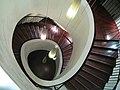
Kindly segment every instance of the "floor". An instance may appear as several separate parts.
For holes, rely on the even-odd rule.
[[[48,57],[48,52],[50,51],[44,50],[38,50],[31,52],[28,56],[28,63],[31,70],[35,75],[41,79],[48,80],[52,80],[54,78],[56,70],[56,65],[55,60],[53,60]]]

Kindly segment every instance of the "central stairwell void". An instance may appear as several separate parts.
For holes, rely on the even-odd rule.
[[[21,48],[21,52],[20,54],[22,63],[24,68],[27,73],[32,79],[36,81],[40,79],[47,80],[52,80],[52,79],[57,77],[60,73],[62,68],[62,54],[61,50],[57,44],[57,43],[54,42],[50,40],[49,40],[33,39],[31,40],[30,40],[24,43]],[[48,53],[49,55],[50,50],[52,50],[56,45],[57,51],[57,52],[55,60],[53,58],[49,58]]]

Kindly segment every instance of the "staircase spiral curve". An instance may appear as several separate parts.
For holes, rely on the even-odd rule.
[[[116,65],[116,60],[118,56],[118,50],[119,44],[120,34],[114,20],[106,10],[101,6],[99,1],[92,0],[89,2],[93,11],[95,19],[96,32],[96,36],[94,42],[94,43],[88,56],[82,67],[77,73],[77,74],[72,77],[74,78],[72,78],[65,83],[65,87],[66,86],[68,90],[104,90],[114,90],[113,86],[111,86],[107,87],[106,83],[110,82],[109,81],[110,76],[112,76],[113,70]],[[116,82],[118,81],[116,80],[115,80]],[[92,2],[95,1],[94,3]],[[105,86],[106,84],[106,88]]]
[[[45,25],[44,24],[44,23],[35,22],[33,23],[32,21],[31,23],[27,23],[21,24],[16,26],[16,28],[14,32],[13,39],[13,51],[17,60],[20,65],[21,65],[20,56],[20,51],[21,47],[23,44],[24,43],[27,41],[34,39],[41,39],[40,35],[41,33],[41,26]],[[63,65],[63,69],[65,69],[65,66],[66,68],[68,62],[69,62],[72,52],[73,46],[72,38],[70,37],[69,33],[56,26],[51,24],[50,22],[48,25],[47,23],[48,34],[47,37],[48,40],[51,40],[57,43],[60,47],[63,53],[63,61],[64,61]],[[52,27],[53,28],[55,27],[57,31],[55,31],[57,32],[53,31]],[[51,20],[47,20],[49,23],[50,21]]]
[[[40,39],[40,35],[39,34],[40,28],[37,22],[33,22],[25,23],[17,25],[20,19],[29,13],[33,11],[38,12],[40,12],[46,15],[45,11],[47,10],[45,6],[42,4],[48,2],[45,0],[39,0],[33,3],[33,0],[28,0],[27,2],[19,1],[13,2],[12,0],[8,7],[6,1],[2,2],[3,5],[0,6],[2,10],[0,11],[3,11],[1,15],[0,20],[4,22],[1,25],[1,31],[0,35],[2,44],[0,44],[1,48],[0,47],[1,53],[0,51],[1,62],[0,64],[17,84],[19,85],[21,89],[25,90],[26,89],[32,90],[37,89],[29,80],[29,75],[27,79],[26,77],[20,68],[19,65],[23,68],[20,59],[20,49],[23,44],[24,43],[29,40],[34,39]],[[49,4],[49,10],[48,15],[57,21],[64,27],[66,28],[71,35],[73,41],[72,43],[70,37],[68,40],[69,35],[64,31],[59,32],[59,35],[53,34],[53,32],[48,32],[50,33],[47,37],[47,39],[50,39],[54,41],[59,44],[60,47],[63,52],[63,56],[64,64],[62,70],[62,72],[58,78],[53,80],[53,82],[51,81],[45,81],[49,84],[42,83],[42,85],[44,85],[48,87],[52,85],[57,85],[65,82],[73,76],[81,67],[84,62],[85,59],[88,54],[90,49],[93,42],[94,34],[94,26],[93,15],[91,11],[91,9],[88,4],[85,0],[80,0],[80,8],[75,18],[76,19],[70,20],[65,17],[68,6],[71,2],[72,1],[67,1],[64,8],[59,5],[60,9],[60,10],[64,10],[62,12],[55,8],[55,14],[52,13],[53,9],[52,6],[53,6],[58,3],[54,0],[52,0]],[[47,24],[49,28],[55,25]],[[60,4],[64,3],[64,0],[59,1],[63,3]],[[7,7],[8,11],[9,12],[3,12],[6,11]],[[24,4],[26,8],[22,7],[22,4],[24,7]],[[25,4],[29,5],[28,6],[27,8]],[[27,85],[23,85],[24,82]],[[60,33],[62,36],[59,37]],[[86,72],[82,72],[82,74],[84,73]],[[86,62],[88,63],[92,62],[90,61],[91,62]],[[6,6],[6,8],[3,7]],[[7,67],[11,66],[10,67],[10,68]],[[11,7],[13,8],[8,8]],[[60,12],[61,12],[61,16],[60,13]],[[49,35],[52,34],[54,35]],[[15,35],[16,37],[13,36]],[[70,57],[71,54],[71,59]]]

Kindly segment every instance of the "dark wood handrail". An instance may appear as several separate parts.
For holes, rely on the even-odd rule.
[[[107,40],[101,39],[97,39],[94,41],[99,42],[119,42],[119,39]]]

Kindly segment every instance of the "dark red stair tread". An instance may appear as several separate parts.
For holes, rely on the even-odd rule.
[[[78,73],[81,75],[85,77],[90,81],[98,86],[103,88],[105,84],[105,81],[102,80],[90,74],[85,71],[82,70]]]
[[[88,70],[86,71],[90,72],[95,75],[103,79],[104,80],[108,80],[109,76],[109,75],[103,72],[98,70],[95,68],[91,67],[87,65],[84,65],[82,69],[84,70]]]
[[[114,58],[107,57],[95,54],[92,54],[90,53],[88,58],[93,58],[97,60],[101,60],[101,61],[111,64],[109,65],[114,65],[116,61],[116,59]]]

